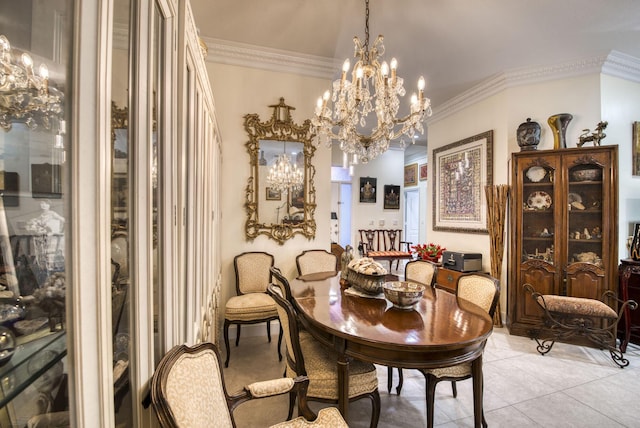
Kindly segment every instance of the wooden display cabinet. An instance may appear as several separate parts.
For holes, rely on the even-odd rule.
[[[617,146],[595,147],[540,151],[526,151],[512,154],[511,248],[507,322],[511,334],[531,337],[543,324],[543,311],[523,289],[523,283],[530,283],[539,293],[599,299],[606,290],[617,290],[617,196],[618,192],[617,169]]]

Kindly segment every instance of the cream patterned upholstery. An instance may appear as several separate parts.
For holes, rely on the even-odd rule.
[[[271,280],[270,268],[274,266],[274,259],[272,255],[265,252],[246,252],[234,257],[234,265],[237,295],[230,298],[225,305],[224,338],[226,353],[225,367],[228,367],[230,357],[229,330],[230,325],[236,325],[236,346],[238,346],[242,324],[252,324],[266,322],[268,341],[271,342],[270,322],[278,317],[275,301],[266,293],[266,289]],[[278,356],[282,358],[280,348],[282,337],[282,329],[280,329],[278,344]]]
[[[405,281],[414,281],[432,287],[436,277],[437,265],[431,262],[424,260],[415,260],[408,262],[405,266]]]
[[[286,356],[287,365],[286,370],[286,376],[293,377],[302,375],[309,378],[309,387],[306,395],[308,400],[338,403],[338,377],[337,366],[338,356],[336,352],[318,342],[309,332],[299,329],[294,309],[291,303],[282,296],[290,296],[288,281],[280,284],[271,284],[268,289],[268,293],[273,297],[277,304],[277,308],[284,334],[287,347]],[[372,400],[372,412],[371,427],[376,427],[378,422],[380,410],[380,398],[378,390],[378,380],[375,365],[352,359],[349,365],[349,400],[352,401],[367,397]],[[295,397],[290,394],[289,418],[292,414]]]
[[[458,298],[472,303],[478,306],[488,313],[492,319],[496,308],[499,296],[499,281],[496,279],[484,273],[467,273],[459,277],[456,293]],[[427,419],[427,425],[429,428],[433,427],[433,415],[435,408],[434,404],[435,398],[435,389],[438,382],[444,380],[452,381],[453,396],[457,397],[456,381],[470,378],[472,374],[470,362],[449,367],[430,369],[421,369],[426,381]],[[483,415],[483,426],[486,427],[487,425]]]
[[[320,426],[334,428],[349,428],[339,411],[336,407],[329,407],[319,410],[317,419],[314,421],[309,421],[302,417],[299,417],[295,419],[271,426],[271,428],[300,428]]]
[[[317,416],[309,409],[304,393],[309,381],[306,377],[284,378],[258,382],[248,385],[242,392],[231,395],[227,393],[221,369],[220,357],[216,346],[212,343],[202,343],[193,347],[182,345],[174,347],[161,360],[151,380],[150,399],[162,427],[209,428],[235,428],[232,413],[233,409],[245,401],[289,393],[296,393],[298,397],[300,417],[273,426],[282,428],[317,427],[347,427],[346,423],[336,408],[322,409]]]
[[[324,250],[321,250],[307,250],[297,256],[296,259],[297,270],[299,275],[304,275],[317,272],[328,272],[330,271],[337,272],[338,268],[338,259],[335,255]]]

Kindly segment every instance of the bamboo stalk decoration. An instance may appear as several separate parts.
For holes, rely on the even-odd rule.
[[[485,192],[487,204],[488,229],[490,240],[491,251],[490,256],[490,274],[501,282],[502,263],[504,252],[504,233],[506,214],[506,206],[508,201],[510,188],[509,185],[485,185]],[[494,325],[501,327],[502,325],[499,300],[494,315]]]

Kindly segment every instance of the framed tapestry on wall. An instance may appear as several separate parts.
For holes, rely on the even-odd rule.
[[[369,203],[376,203],[377,183],[377,179],[369,177],[360,177],[360,202]]]
[[[384,185],[384,209],[399,209],[400,207],[399,201],[400,197],[400,185]]]
[[[492,159],[493,131],[491,130],[433,150],[433,230],[474,233],[487,233],[487,219],[486,200],[484,190],[485,185],[492,185]]]

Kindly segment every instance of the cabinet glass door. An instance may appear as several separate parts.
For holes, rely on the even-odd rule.
[[[556,232],[555,214],[558,207],[554,190],[554,177],[555,171],[550,165],[532,165],[524,169],[523,180],[523,209],[521,250],[522,262],[529,260],[542,260],[552,265],[556,263],[555,253],[554,236]]]
[[[603,213],[602,209],[603,187],[602,183],[603,171],[602,167],[596,164],[587,164],[570,167],[568,171],[569,181],[567,198],[568,220],[568,232],[567,259],[569,263],[580,262],[591,263],[601,267],[603,254],[602,235]]]
[[[74,4],[72,0],[11,2],[0,0],[1,19],[0,30],[0,427],[42,426],[45,422],[57,426],[69,426],[70,376],[73,372],[71,361],[67,357],[68,297],[74,294],[76,285],[71,281],[70,238],[68,232],[73,229],[70,214],[70,150],[74,150],[69,137],[72,93],[71,70]]]

